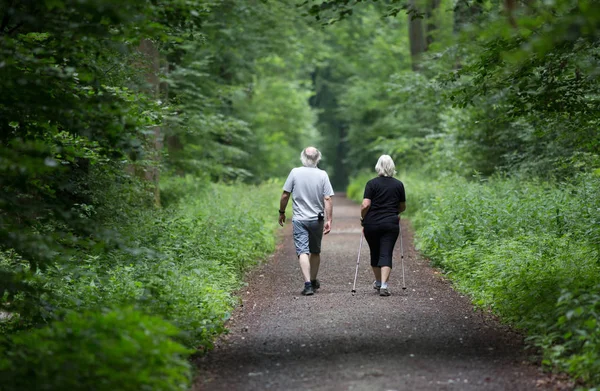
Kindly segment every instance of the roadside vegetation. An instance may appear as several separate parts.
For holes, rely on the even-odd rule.
[[[595,384],[599,382],[598,354],[600,342],[597,337],[598,319],[598,289],[600,285],[600,228],[598,211],[600,207],[600,176],[583,175],[560,183],[552,183],[514,178],[492,178],[483,182],[481,178],[471,181],[452,176],[439,180],[436,187],[423,185],[418,187],[422,192],[415,194],[420,203],[414,219],[420,249],[432,259],[434,265],[441,267],[459,290],[469,294],[477,306],[491,310],[508,322],[526,331],[530,343],[543,348],[543,363]]]
[[[243,286],[243,276],[248,269],[274,250],[276,225],[271,212],[276,209],[280,187],[274,184],[233,186],[196,181],[190,178],[170,178],[164,182],[163,193],[167,199],[177,193],[186,195],[175,203],[159,209],[138,209],[126,204],[121,205],[128,215],[116,215],[107,224],[117,245],[72,251],[64,263],[51,264],[23,282],[29,291],[14,295],[7,304],[9,318],[0,323],[4,335],[15,335],[10,341],[4,341],[0,365],[3,390],[38,389],[37,384],[44,384],[47,389],[109,389],[138,390],[145,387],[164,390],[187,389],[190,379],[190,367],[185,357],[194,352],[202,353],[210,349],[215,338],[226,331],[225,324],[238,300],[232,293]],[[0,267],[5,270],[17,267],[27,271],[27,263],[14,252],[5,252],[0,259]],[[33,331],[24,331],[40,323],[49,323],[46,327]],[[33,296],[40,305],[32,306]]]

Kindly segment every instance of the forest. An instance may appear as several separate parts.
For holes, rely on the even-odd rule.
[[[0,382],[5,390],[188,390],[195,374],[189,358],[207,353],[225,329],[247,272],[273,252],[279,239],[276,210],[283,181],[305,146],[314,145],[324,153],[320,167],[327,171],[335,190],[359,202],[379,155],[391,154],[407,191],[407,202],[418,248],[479,308],[490,311],[527,335],[528,344],[539,349],[545,369],[570,375],[583,390],[600,387],[600,2],[589,0],[0,0]]]

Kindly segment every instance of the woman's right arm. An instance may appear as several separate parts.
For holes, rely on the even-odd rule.
[[[406,209],[406,202],[400,202],[398,206],[398,213],[401,213],[405,211]]]

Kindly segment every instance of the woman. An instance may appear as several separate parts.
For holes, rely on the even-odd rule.
[[[361,223],[364,227],[363,231],[370,248],[371,266],[375,276],[373,287],[379,291],[380,296],[391,296],[388,287],[388,281],[392,266],[392,253],[399,234],[399,214],[406,209],[404,183],[392,177],[395,173],[395,165],[390,155],[382,155],[374,168],[379,176],[367,182],[364,193],[364,197],[361,207]]]

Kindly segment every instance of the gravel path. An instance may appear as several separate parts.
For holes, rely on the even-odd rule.
[[[283,229],[284,240],[272,258],[249,276],[248,287],[240,292],[243,304],[237,309],[228,325],[231,333],[219,341],[214,351],[197,361],[198,369],[194,390],[432,390],[552,390],[562,388],[533,364],[525,352],[521,336],[504,327],[491,317],[475,311],[467,298],[453,291],[450,285],[414,250],[410,226],[403,224],[403,233],[407,290],[402,290],[399,240],[396,247],[390,286],[392,297],[379,297],[371,286],[373,279],[369,266],[368,247],[364,241],[361,255],[356,296],[351,294],[360,238],[359,207],[342,196],[335,196],[333,230],[323,241],[321,270],[319,276],[321,287],[317,294],[307,297],[301,296],[302,280],[291,236],[291,223]]]

